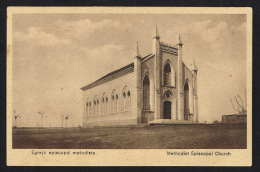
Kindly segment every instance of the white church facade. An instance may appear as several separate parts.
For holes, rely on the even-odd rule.
[[[177,44],[173,46],[160,42],[160,37],[156,27],[154,33],[152,40],[152,53],[144,57],[139,54],[138,44],[136,44],[132,63],[108,74],[92,83],[81,88],[83,92],[83,127],[92,126],[117,125],[126,125],[157,122],[166,123],[198,123],[198,107],[197,84],[197,68],[193,59],[191,71],[183,62],[182,57],[182,48],[183,44],[180,35],[177,36]]]

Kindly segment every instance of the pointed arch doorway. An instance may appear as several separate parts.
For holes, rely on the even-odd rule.
[[[171,119],[171,106],[173,104],[169,101],[164,101],[163,106],[163,119]]]

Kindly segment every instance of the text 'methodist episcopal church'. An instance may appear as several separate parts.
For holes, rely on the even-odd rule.
[[[160,42],[160,38],[156,26],[152,40],[152,53],[144,57],[140,56],[137,43],[135,47],[133,59],[134,62],[110,73],[106,75],[94,82],[81,88],[83,92],[83,126],[124,125],[147,123],[171,123],[175,124],[190,123],[198,123],[198,107],[197,84],[197,68],[193,59],[191,70],[182,62],[182,48],[183,44],[179,33],[177,36],[177,44],[173,46]]]

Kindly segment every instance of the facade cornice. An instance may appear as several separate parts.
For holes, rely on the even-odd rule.
[[[178,48],[174,47],[176,46],[171,45],[161,42],[160,43],[160,49],[161,51],[169,53],[174,55],[178,55]]]

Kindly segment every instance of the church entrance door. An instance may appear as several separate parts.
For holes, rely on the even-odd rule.
[[[163,105],[163,119],[171,119],[171,102],[169,101],[165,101]]]

